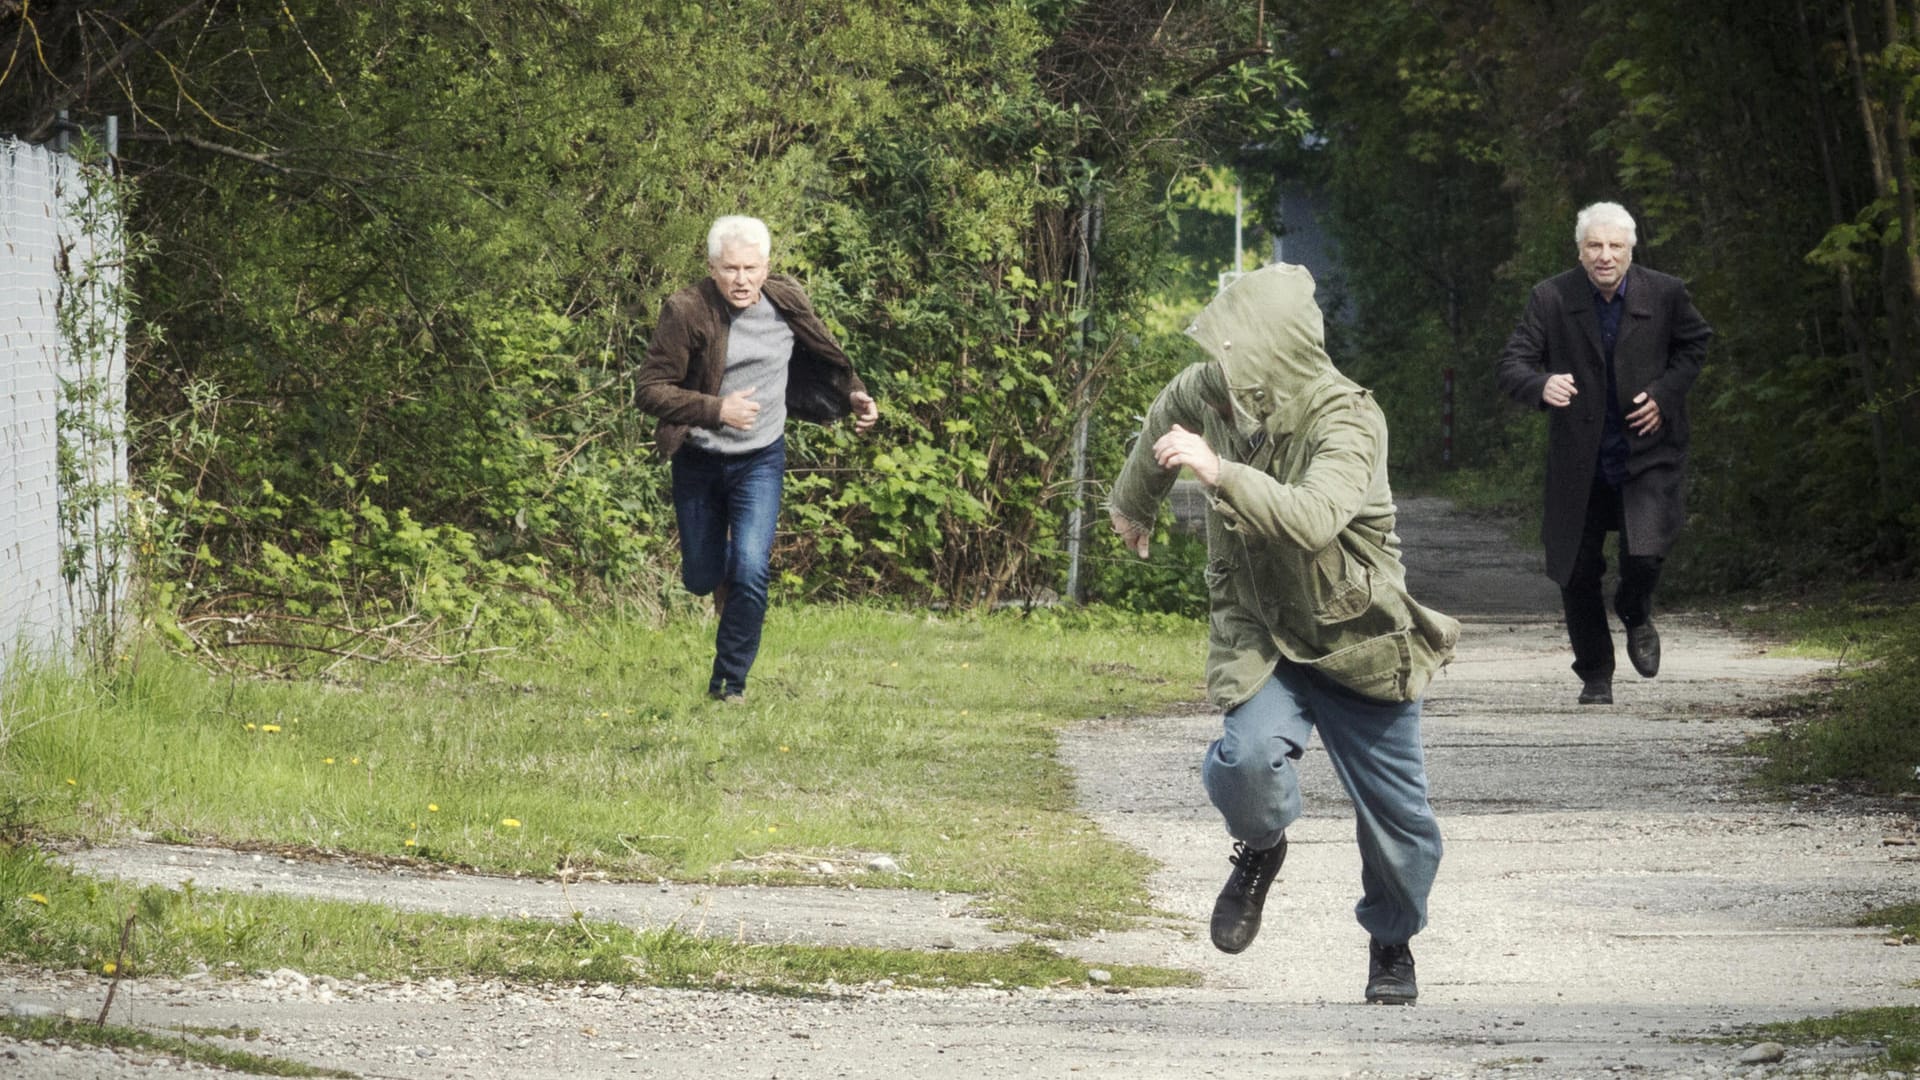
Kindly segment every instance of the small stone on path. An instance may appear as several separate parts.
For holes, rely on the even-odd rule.
[[[1786,1056],[1786,1047],[1776,1042],[1762,1042],[1747,1049],[1739,1059],[1739,1064],[1769,1064],[1781,1061]]]

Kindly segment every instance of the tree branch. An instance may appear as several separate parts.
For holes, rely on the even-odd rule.
[[[170,145],[178,143],[208,152],[243,160],[285,175],[292,175],[295,170],[275,162],[269,154],[251,152],[191,135],[179,135],[163,132],[135,131],[123,131],[120,136],[121,140],[151,142]]]
[[[1252,58],[1271,56],[1273,51],[1270,45],[1263,41],[1253,46],[1224,55],[1200,72],[1177,85],[1172,92],[1177,96],[1184,96],[1190,93],[1200,85],[1232,68],[1236,64]]]
[[[185,4],[163,19],[146,33],[136,35],[113,56],[96,69],[90,70],[78,84],[55,98],[48,104],[40,121],[26,136],[26,141],[37,142],[46,139],[58,121],[59,112],[67,108],[91,91],[97,78],[118,71],[141,46],[159,52],[154,43],[162,33],[179,20],[205,6],[208,0],[188,0]]]

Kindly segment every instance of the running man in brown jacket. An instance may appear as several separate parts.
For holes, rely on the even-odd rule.
[[[716,653],[708,686],[710,697],[727,703],[743,703],[748,673],[757,655],[768,599],[771,549],[779,512],[785,466],[784,426],[788,415],[823,424],[853,415],[856,431],[866,432],[877,422],[879,409],[796,280],[770,272],[771,239],[766,224],[752,217],[724,216],[715,221],[708,234],[709,277],[668,297],[636,377],[636,405],[659,419],[656,447],[671,462],[672,490],[682,554],[682,582],[694,595],[713,595],[718,618]]]

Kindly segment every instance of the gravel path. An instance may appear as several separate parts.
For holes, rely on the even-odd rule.
[[[1916,862],[1912,813],[1761,802],[1742,787],[1741,740],[1766,725],[1747,716],[1755,704],[1800,688],[1821,665],[1777,657],[1700,619],[1662,618],[1666,663],[1658,680],[1621,679],[1613,708],[1578,707],[1553,591],[1531,555],[1437,499],[1404,501],[1401,526],[1416,594],[1468,622],[1458,659],[1431,689],[1426,710],[1430,779],[1448,844],[1428,931],[1416,940],[1423,999],[1411,1010],[1360,1006],[1366,939],[1350,916],[1359,874],[1348,808],[1316,746],[1304,763],[1307,804],[1258,943],[1238,958],[1213,951],[1204,920],[1227,869],[1228,844],[1198,785],[1198,755],[1219,721],[1207,715],[1109,719],[1080,725],[1061,744],[1091,817],[1162,864],[1153,884],[1166,925],[1070,943],[1068,949],[1095,962],[1150,962],[1204,972],[1201,989],[1164,991],[838,988],[817,1000],[770,999],[723,993],[492,984],[335,982],[289,971],[232,982],[151,979],[122,985],[114,1017],[147,1025],[259,1028],[244,1048],[382,1078],[1059,1076],[1530,1077],[1851,1075],[1864,1048],[1830,1045],[1768,1062],[1765,1047],[1695,1041],[1745,1023],[1920,1001],[1920,948],[1889,946],[1880,933],[1846,925],[1863,909],[1915,899]],[[76,866],[144,881],[379,900],[416,910],[558,915],[579,907],[591,917],[761,940],[982,948],[1010,941],[967,912],[967,897],[853,888],[857,867],[816,888],[754,889],[504,881],[150,845],[80,852]],[[199,1070],[141,1055],[0,1042],[0,1075],[31,1080],[155,1077]],[[85,974],[0,970],[0,1007],[97,1013],[103,987]]]

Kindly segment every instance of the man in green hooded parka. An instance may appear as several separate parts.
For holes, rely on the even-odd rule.
[[[1405,1004],[1418,997],[1410,939],[1425,926],[1427,900],[1442,852],[1441,835],[1427,796],[1419,699],[1434,674],[1450,660],[1458,623],[1415,602],[1406,591],[1387,471],[1387,428],[1371,394],[1338,372],[1325,351],[1323,319],[1308,270],[1282,263],[1245,275],[1214,298],[1187,332],[1209,356],[1177,374],[1158,395],[1109,499],[1112,527],[1144,559],[1158,509],[1182,467],[1190,469],[1208,493],[1209,697],[1224,714],[1222,734],[1207,749],[1201,777],[1233,840],[1232,873],[1216,902],[1210,927],[1214,945],[1231,954],[1248,948],[1259,929],[1264,899],[1286,855],[1286,828],[1301,812],[1296,766],[1316,728],[1354,806],[1363,873],[1356,917],[1370,936],[1367,1001]]]

